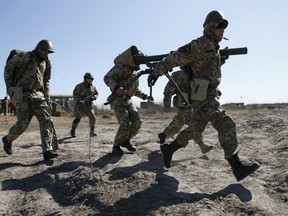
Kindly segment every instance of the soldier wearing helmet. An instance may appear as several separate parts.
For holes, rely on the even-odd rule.
[[[93,101],[97,99],[98,95],[98,92],[96,88],[93,84],[94,77],[93,76],[90,72],[85,73],[83,77],[84,81],[76,85],[73,91],[73,98],[75,103],[74,112],[74,119],[72,123],[72,127],[70,131],[70,133],[72,137],[76,137],[76,129],[82,117],[88,116],[89,120],[89,125],[90,129],[89,136],[92,137],[97,136],[95,129],[96,119],[93,107]]]
[[[133,56],[141,54],[141,53],[136,46],[132,46],[119,55],[114,59],[114,66],[110,70],[104,77],[104,81],[106,85],[111,89],[112,94],[116,95],[116,99],[111,102],[111,107],[114,111],[118,121],[119,127],[116,135],[114,141],[112,152],[114,154],[123,155],[124,153],[121,147],[125,147],[128,151],[133,152],[137,149],[130,142],[133,137],[137,135],[140,130],[142,123],[142,121],[136,108],[133,104],[131,98],[135,96],[143,100],[154,100],[152,96],[149,96],[141,91],[139,88],[139,80],[135,80],[130,86],[125,89],[124,90],[124,86],[130,81],[138,74],[139,66],[133,61]]]
[[[193,107],[193,112],[188,127],[184,129],[177,135],[176,139],[169,144],[163,144],[160,148],[162,152],[164,165],[168,168],[170,168],[173,154],[179,149],[187,146],[189,140],[200,136],[209,122],[217,130],[220,144],[224,151],[225,158],[231,166],[234,176],[238,182],[256,171],[261,166],[256,162],[249,164],[245,164],[238,158],[239,149],[235,124],[231,117],[226,113],[220,105],[219,100],[221,93],[218,87],[221,81],[221,67],[223,63],[219,51],[219,43],[223,38],[224,32],[228,25],[228,22],[221,11],[215,10],[207,14],[203,25],[204,29],[202,36],[181,47],[175,52],[172,53],[154,67],[154,71],[148,76],[148,86],[154,85],[158,77],[164,74],[174,67],[183,65],[190,68],[192,72],[192,79],[190,83],[189,100]]]
[[[51,41],[47,40],[42,40],[36,45],[36,49],[49,51],[49,53],[54,53],[54,49],[52,44]]]
[[[1,139],[4,145],[4,150],[8,155],[12,155],[12,142],[20,136],[27,128],[33,116],[36,116],[40,126],[41,141],[42,141],[41,145],[44,159],[49,160],[58,156],[57,150],[58,146],[56,134],[50,112],[50,92],[51,64],[48,55],[54,52],[54,49],[51,41],[45,39],[40,41],[36,46],[34,50],[26,52],[22,51],[12,56],[8,59],[5,67],[4,76],[5,81],[9,96],[10,96],[11,100],[15,98],[15,101],[17,105],[17,121],[10,129],[8,134]]]

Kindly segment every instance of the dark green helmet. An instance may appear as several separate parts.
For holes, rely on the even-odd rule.
[[[86,79],[88,78],[94,80],[94,78],[92,74],[88,72],[86,74],[85,72],[84,79]]]
[[[42,40],[37,44],[36,49],[41,49],[49,51],[51,53],[55,52],[54,51],[53,45],[52,45],[51,41],[47,40]]]
[[[221,27],[225,28],[224,29],[228,26],[228,22],[225,18],[223,13],[221,11],[216,10],[212,11],[207,15],[203,25],[204,28],[205,24],[212,20],[222,20],[224,21],[220,23]]]

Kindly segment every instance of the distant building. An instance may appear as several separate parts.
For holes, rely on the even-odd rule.
[[[50,98],[52,102],[52,115],[55,116],[60,116],[61,111],[58,109],[56,108],[59,107],[60,107],[68,113],[72,111],[73,109],[74,104],[73,101],[73,95],[71,94],[52,94],[51,93]]]

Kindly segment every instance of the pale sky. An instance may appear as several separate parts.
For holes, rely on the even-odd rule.
[[[224,36],[230,39],[220,43],[221,48],[248,47],[248,55],[231,56],[222,68],[222,81],[220,88],[222,92],[221,103],[242,102],[246,104],[257,103],[265,103],[288,102],[287,68],[288,58],[287,52],[288,48],[287,38],[288,32],[287,24],[288,16],[287,10],[288,4],[286,0],[266,1],[254,0],[234,1],[220,0],[216,1],[208,0],[197,1],[191,0],[89,0],[0,0],[1,33],[0,66],[3,72],[8,53],[13,49],[33,50],[38,42],[43,39],[48,39],[52,41],[55,50],[54,54],[49,55],[52,65],[51,94],[71,94],[76,84],[82,82],[85,72],[90,72],[95,76],[94,83],[99,93],[99,97],[94,104],[101,107],[110,93],[103,80],[104,75],[113,67],[114,58],[132,45],[136,45],[139,49],[147,55],[156,55],[168,53],[202,35],[204,18],[211,10],[219,10],[223,12],[229,24]],[[152,90],[156,102],[162,102],[164,87],[168,81],[166,77],[161,76]],[[146,74],[140,80],[140,89],[149,95]],[[2,76],[0,80],[0,99],[6,95],[6,88],[2,71]],[[137,106],[141,100],[134,97],[133,101]],[[142,65],[140,69],[146,69],[146,65]]]

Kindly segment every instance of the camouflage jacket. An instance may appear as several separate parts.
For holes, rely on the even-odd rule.
[[[95,93],[95,95],[91,97],[91,101],[87,101],[86,105],[87,104],[90,105],[93,103],[87,103],[97,99],[99,94],[95,86],[93,85],[88,85],[84,80],[83,82],[76,85],[73,91],[73,97],[74,101],[76,104],[80,102],[82,100],[86,99],[86,98],[94,93]]]
[[[135,81],[131,83],[131,80],[139,73],[135,70],[132,70],[129,66],[122,64],[118,63],[104,76],[104,80],[105,84],[109,87],[112,93],[115,93],[116,89],[120,87],[124,87],[126,94],[125,95],[129,97],[136,96],[142,99],[146,99],[147,95],[140,90],[139,87],[139,80],[135,80]],[[130,87],[126,88],[125,88],[127,85]],[[128,85],[129,84],[127,83],[132,84]]]
[[[9,61],[7,63],[4,70],[4,77],[7,89],[8,91],[10,87],[22,87],[24,92],[34,92],[38,90],[43,91],[45,99],[50,99],[49,95],[50,89],[51,68],[50,59],[42,59],[40,62],[38,57],[36,56],[35,51],[31,52],[25,52],[17,54]]]
[[[219,51],[219,46],[217,42],[207,36],[204,35],[192,41],[185,46],[187,50],[183,50],[178,49],[177,51],[172,53],[165,58],[156,65],[154,69],[153,75],[158,76],[162,75],[171,69],[175,67],[183,65],[187,65],[191,68],[193,72],[193,77],[191,78],[196,78],[208,80],[209,82],[208,95],[216,95],[216,89],[221,81],[221,66],[222,64]]]
[[[191,76],[190,78],[187,72],[183,70],[179,70],[172,73],[171,76],[172,78],[178,86],[181,91],[188,100],[189,96]],[[181,96],[177,95],[179,94],[176,88],[172,82],[172,81],[169,80],[164,89],[164,97],[163,101],[164,107],[170,107],[171,105],[171,99],[174,94],[173,103],[173,105],[176,107],[181,107],[180,104],[184,104],[181,102],[177,100],[181,100]]]

